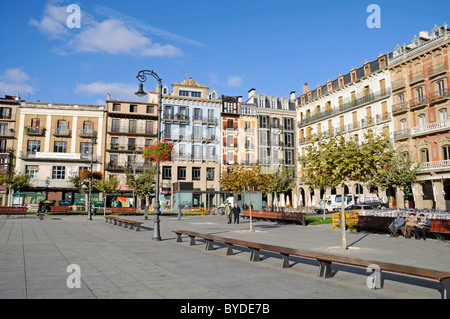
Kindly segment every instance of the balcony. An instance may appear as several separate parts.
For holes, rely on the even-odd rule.
[[[171,141],[185,141],[189,139],[189,135],[185,134],[175,134],[168,132],[164,132],[163,135],[163,139],[165,139]]]
[[[450,120],[446,120],[444,121],[436,122],[427,124],[422,126],[413,127],[412,130],[412,136],[426,135],[449,130],[450,128]]]
[[[401,129],[403,130],[395,131],[393,134],[394,141],[400,141],[398,140],[408,139],[411,135],[411,134],[409,129]]]
[[[402,102],[392,105],[392,113],[396,115],[408,111],[410,107],[410,102]]]
[[[428,105],[427,103],[427,99],[425,97],[421,96],[420,97],[416,97],[411,100],[410,103],[410,110],[414,110]]]
[[[445,62],[443,62],[431,67],[428,71],[428,77],[431,78],[435,76],[437,76],[447,72],[448,71],[446,66]]]
[[[412,85],[413,85],[422,81],[425,79],[424,72],[422,71],[418,71],[420,72],[413,73],[413,74],[409,76],[409,84]]]
[[[216,118],[208,117],[194,117],[193,120],[194,123],[200,123],[210,125],[216,125],[218,124],[218,120]]]
[[[62,128],[53,128],[53,136],[58,137],[69,137],[71,133],[72,132],[68,129]]]
[[[105,166],[105,170],[110,171],[142,171],[151,167],[153,165],[151,164],[143,163],[123,162],[107,162]]]
[[[394,91],[399,90],[405,88],[406,86],[406,81],[403,79],[399,79],[401,80],[393,81],[391,87],[393,92]]]
[[[133,144],[108,144],[106,147],[106,151],[110,152],[125,153],[131,153],[129,152],[143,153],[145,146]]]
[[[440,160],[442,161],[426,162],[419,163],[421,171],[425,171],[450,169],[450,160]]]
[[[3,138],[14,138],[15,136],[14,129],[1,129],[0,132],[0,137]]]
[[[92,138],[96,136],[97,132],[89,129],[80,129],[79,132],[79,136],[83,138]]]
[[[156,131],[154,130],[148,130],[145,128],[141,127],[137,128],[133,127],[116,127],[114,126],[109,129],[108,130],[108,134],[117,135],[142,136],[156,137],[157,135]]]
[[[0,153],[0,173],[7,173],[10,171],[11,167],[11,154],[9,153]]]
[[[450,90],[448,89],[443,89],[430,93],[428,96],[428,101],[429,105],[434,105],[434,104],[448,100],[450,97]]]
[[[27,126],[25,128],[25,133],[29,136],[45,136],[46,128],[35,127],[31,127]]]
[[[181,114],[164,114],[163,121],[163,122],[180,123],[187,124],[189,120],[189,118],[187,115]]]
[[[79,162],[88,162],[92,160],[94,162],[101,162],[101,156],[88,154],[74,153],[45,152],[35,151],[26,151],[24,152],[19,152],[19,158],[27,160],[46,161],[56,161]]]

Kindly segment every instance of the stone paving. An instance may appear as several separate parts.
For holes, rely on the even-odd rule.
[[[366,232],[348,233],[349,250],[345,251],[340,250],[341,230],[331,230],[331,224],[317,226],[287,225],[258,221],[254,222],[255,233],[249,232],[249,220],[241,220],[241,224],[227,224],[224,216],[194,216],[184,217],[180,220],[175,216],[161,216],[161,242],[153,241],[153,216],[146,220],[141,216],[130,216],[126,218],[144,222],[139,232],[105,223],[103,216],[95,216],[91,222],[84,216],[49,216],[40,221],[36,216],[0,218],[0,299],[7,299],[173,299],[234,299],[395,299],[400,298],[441,299],[440,283],[434,281],[385,273],[383,289],[370,290],[366,284],[368,273],[363,269],[336,265],[334,277],[329,279],[317,278],[317,261],[291,257],[291,269],[280,269],[281,258],[276,254],[262,253],[262,262],[250,262],[248,250],[235,248],[234,256],[226,256],[226,247],[217,243],[214,251],[205,251],[205,244],[199,240],[197,246],[190,246],[188,240],[178,244],[172,230],[183,229],[296,248],[328,252],[376,260],[407,264],[446,271],[450,271],[450,243],[431,239],[426,241],[400,238],[392,238],[387,235]],[[67,284],[73,273],[67,271],[67,266],[77,264],[80,270],[80,288],[69,288]]]

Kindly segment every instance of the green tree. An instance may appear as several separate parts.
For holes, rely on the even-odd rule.
[[[114,178],[111,178],[107,180],[106,179],[98,181],[96,188],[99,191],[103,193],[104,201],[104,217],[106,214],[106,209],[107,195],[116,193],[118,186],[118,180]]]
[[[379,170],[387,166],[391,159],[392,153],[392,149],[388,138],[383,135],[375,135],[370,132],[365,135],[364,141],[359,143],[351,139],[345,139],[342,134],[335,134],[328,133],[320,137],[315,137],[311,139],[312,144],[306,148],[307,155],[303,156],[300,160],[309,184],[315,187],[324,188],[341,186],[342,209],[341,214],[342,244],[342,249],[347,249],[345,226],[345,207],[344,203],[345,199],[344,188],[345,182],[352,181],[364,183],[374,180],[377,175]]]
[[[31,187],[31,180],[26,174],[20,173],[12,172],[8,174],[0,174],[0,183],[1,185],[5,185],[8,189],[8,198],[9,196],[8,205],[12,206],[11,205],[11,197],[14,191],[16,190],[25,189]]]
[[[238,193],[247,194],[250,201],[250,193],[252,192],[259,191],[265,193],[269,190],[273,181],[273,176],[270,174],[266,174],[262,173],[261,167],[257,164],[250,166],[237,165],[232,167],[226,172],[222,173],[220,176],[220,183],[222,190],[223,190],[229,193]],[[253,232],[252,211],[250,202],[250,231]]]
[[[143,172],[135,175],[130,172],[127,173],[127,184],[130,189],[134,190],[135,194],[141,198],[145,198],[146,202],[144,210],[144,214],[146,221],[148,218],[148,214],[150,198],[150,194],[155,193],[156,175],[156,166],[151,166]]]

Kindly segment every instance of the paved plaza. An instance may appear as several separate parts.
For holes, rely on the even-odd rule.
[[[261,252],[262,262],[250,262],[248,249],[236,247],[234,256],[226,256],[226,246],[215,243],[215,250],[206,252],[204,243],[199,239],[197,246],[190,246],[188,239],[178,244],[172,230],[183,229],[277,245],[417,266],[446,271],[450,271],[450,243],[431,239],[427,241],[390,237],[386,234],[362,232],[348,232],[349,249],[345,251],[340,250],[341,230],[332,230],[330,224],[317,226],[285,225],[262,221],[254,221],[255,233],[249,233],[249,220],[241,220],[241,224],[227,224],[224,216],[186,216],[180,220],[175,216],[161,216],[161,242],[153,241],[153,216],[146,220],[141,216],[130,216],[126,218],[144,222],[139,232],[105,223],[103,216],[94,216],[91,222],[84,216],[46,216],[42,221],[35,216],[0,218],[0,298],[31,299],[117,299],[143,298],[148,299],[326,299],[330,298],[391,299],[400,298],[441,299],[440,283],[434,281],[385,273],[383,274],[384,288],[372,290],[367,287],[366,282],[368,274],[365,269],[334,265],[334,278],[322,279],[317,277],[317,261],[291,257],[291,269],[280,269],[281,258],[276,254]],[[78,265],[80,270],[80,288],[68,288],[69,277],[73,274],[67,270],[69,265]]]

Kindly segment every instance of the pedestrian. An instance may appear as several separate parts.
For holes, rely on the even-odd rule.
[[[230,224],[231,224],[231,222],[232,216],[231,218],[232,213],[232,209],[230,203],[227,203],[225,207],[225,214],[227,218],[227,223]]]
[[[43,205],[43,204],[42,200],[39,200],[38,207],[38,213],[42,213]]]
[[[415,228],[415,238],[419,240],[421,236],[424,239],[422,240],[426,240],[426,231],[429,231],[431,227],[431,225],[430,221],[424,214],[420,214],[420,217],[418,222]]]
[[[248,210],[248,204],[247,206],[246,202],[244,202],[242,208],[244,210]]]
[[[240,209],[237,203],[236,203],[232,210],[234,217],[234,223],[240,224],[239,223],[239,219]]]
[[[397,231],[403,226],[404,222],[404,220],[401,214],[399,212],[396,219],[390,224],[389,228],[391,232],[390,238],[391,237],[398,237]]]

